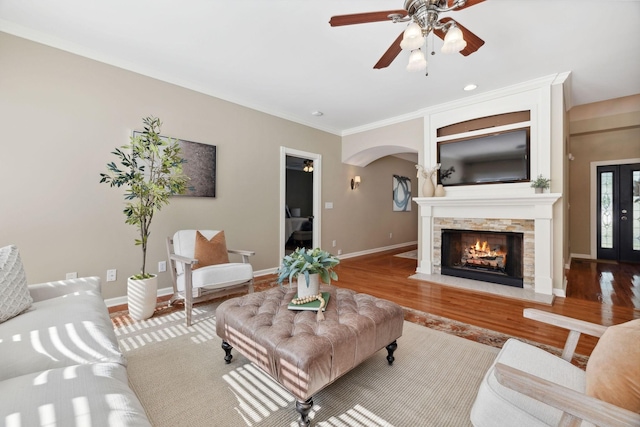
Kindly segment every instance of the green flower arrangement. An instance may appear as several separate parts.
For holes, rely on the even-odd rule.
[[[318,274],[323,283],[330,284],[332,279],[338,281],[338,274],[332,269],[340,263],[339,259],[328,252],[318,248],[305,250],[304,248],[297,248],[294,252],[284,257],[281,266],[277,272],[279,285],[288,277],[289,283],[300,274],[304,274],[308,286],[310,274]]]

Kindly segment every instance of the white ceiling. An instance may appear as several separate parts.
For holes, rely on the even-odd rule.
[[[439,54],[440,39],[435,38],[436,56],[429,56],[429,76],[405,71],[408,53],[404,52],[386,69],[374,70],[373,66],[406,25],[383,22],[331,28],[328,23],[332,15],[403,9],[403,0],[101,0],[0,0],[0,30],[176,84],[336,134],[347,134],[372,124],[411,114],[431,106],[558,73],[572,72],[571,104],[578,105],[640,93],[640,0],[489,0],[464,10],[441,14],[453,17],[487,43],[469,57]],[[463,92],[462,87],[471,81],[479,87],[472,93]],[[311,115],[317,110],[325,114],[320,117]]]

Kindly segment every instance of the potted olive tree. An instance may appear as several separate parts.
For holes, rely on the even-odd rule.
[[[544,189],[549,189],[550,187],[550,179],[546,178],[541,174],[536,178],[537,179],[531,181],[531,187],[534,188],[536,193],[542,193]]]
[[[290,284],[292,279],[297,279],[298,298],[302,298],[319,294],[319,284],[320,280],[324,283],[330,284],[332,279],[338,281],[338,274],[332,269],[340,262],[338,258],[319,248],[312,249],[298,248],[292,253],[284,257],[281,266],[278,271],[278,283],[280,284],[287,278]]]
[[[135,239],[135,244],[142,247],[142,264],[140,273],[128,278],[128,301],[130,317],[139,320],[153,316],[157,295],[157,276],[147,273],[146,262],[147,248],[151,222],[155,213],[168,203],[171,195],[185,193],[188,178],[183,173],[182,168],[183,160],[180,154],[180,148],[176,140],[160,137],[161,120],[152,116],[143,119],[144,131],[133,135],[128,144],[116,149],[111,153],[116,156],[118,164],[111,162],[107,164],[107,173],[101,173],[100,183],[106,183],[113,187],[125,187],[125,207],[123,211],[126,217],[125,223],[136,226],[139,232],[139,238]]]

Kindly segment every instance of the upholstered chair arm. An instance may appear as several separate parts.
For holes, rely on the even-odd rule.
[[[64,295],[70,294],[75,292],[91,290],[101,294],[101,277],[93,276],[89,277],[48,282],[30,285],[28,287],[30,294],[35,302],[49,299]]]
[[[523,313],[523,317],[552,325],[566,329],[570,331],[565,344],[561,358],[570,362],[571,361],[580,337],[581,333],[597,337],[601,337],[608,328],[605,326],[576,319],[549,312],[533,309],[524,309]]]
[[[495,375],[499,383],[506,387],[556,408],[564,412],[563,416],[560,421],[559,426],[574,427],[579,427],[583,419],[595,425],[615,427],[631,427],[640,425],[640,415],[628,410],[549,381],[498,362],[495,366]]]
[[[232,249],[228,249],[227,252],[231,254],[237,254],[242,256],[242,262],[245,263],[249,263],[249,256],[251,256],[255,255],[255,251],[251,251]]]

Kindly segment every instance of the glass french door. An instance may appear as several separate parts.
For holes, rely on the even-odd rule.
[[[640,262],[640,164],[626,164],[622,165],[601,166],[597,167],[597,210],[598,223],[597,228],[597,259],[607,259],[628,262]]]

